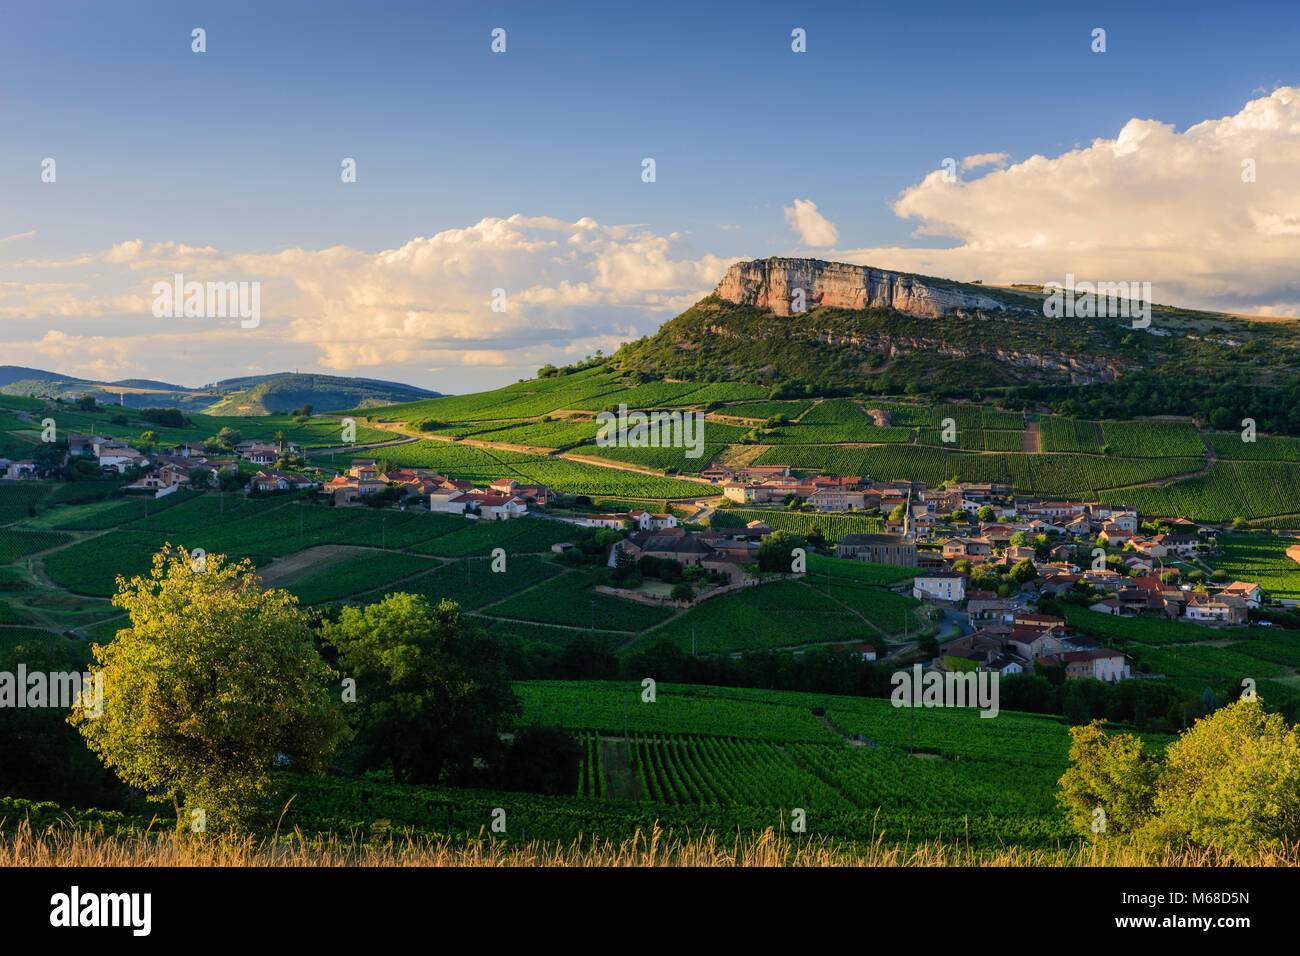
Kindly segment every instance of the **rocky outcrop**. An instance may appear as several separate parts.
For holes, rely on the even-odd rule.
[[[862,266],[811,259],[770,258],[732,264],[714,293],[727,301],[769,309],[777,315],[787,316],[798,310],[798,299],[802,297],[805,310],[823,306],[851,309],[888,308],[916,317],[938,317],[955,310],[1002,310],[1004,304],[990,297],[932,283],[918,277]]]

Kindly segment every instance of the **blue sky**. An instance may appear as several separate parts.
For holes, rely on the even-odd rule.
[[[1175,131],[1240,113],[1248,102],[1300,82],[1295,49],[1300,7],[1259,3],[1235,12],[1216,4],[1091,4],[467,3],[18,3],[0,13],[0,241],[0,279],[29,286],[58,280],[108,302],[93,316],[12,295],[0,302],[0,344],[16,363],[71,368],[57,342],[117,339],[118,371],[199,382],[248,370],[246,340],[188,356],[132,324],[122,296],[158,277],[145,264],[120,275],[102,261],[63,269],[31,265],[94,257],[129,240],[220,250],[223,259],[342,247],[369,255],[489,220],[517,216],[636,227],[667,242],[669,260],[702,275],[724,259],[795,253],[806,246],[783,212],[797,199],[812,202],[837,235],[817,256],[980,243],[975,211],[955,218],[924,202],[907,219],[891,206],[948,158],[1002,153],[1004,159],[962,177],[992,176],[1037,154],[1052,160],[1118,134],[1132,118],[1170,124]],[[467,381],[512,380],[538,364],[655,329],[679,303],[716,283],[672,278],[642,312],[626,297],[543,304],[523,317],[547,334],[519,349],[501,343],[509,329],[485,325],[482,337],[459,331],[429,355],[394,342],[385,354],[313,348],[312,331],[284,339],[289,322],[332,310],[301,301],[268,310],[266,360],[465,390]],[[1283,290],[1257,299],[1205,286],[1198,304],[1287,312],[1296,302]],[[497,264],[506,289],[584,279],[506,258]],[[1020,277],[1006,255],[995,262],[950,259],[948,275],[963,271]],[[1289,163],[1295,132],[1284,121],[1271,145]],[[1265,204],[1289,224],[1293,191]],[[39,181],[42,157],[57,159],[57,184]],[[357,159],[358,182],[340,183],[341,158]],[[456,341],[477,357],[473,376],[456,361]],[[507,30],[507,53],[488,50],[493,27]],[[207,53],[190,52],[190,30],[207,30]],[[806,29],[808,53],[791,53],[793,27]],[[1092,28],[1106,29],[1106,53],[1090,52]],[[656,159],[657,182],[641,182],[641,159]],[[302,293],[304,279],[279,273],[286,285]],[[38,348],[51,328],[67,338]],[[1117,198],[1115,230],[1126,228]]]

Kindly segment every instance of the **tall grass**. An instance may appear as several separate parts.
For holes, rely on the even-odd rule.
[[[1156,854],[1123,845],[1082,843],[1047,851],[1014,847],[979,851],[958,842],[903,845],[874,844],[847,846],[819,840],[796,839],[769,830],[748,840],[720,839],[717,833],[679,835],[657,827],[620,843],[584,837],[569,844],[506,844],[487,837],[465,841],[400,836],[382,844],[348,843],[336,837],[313,841],[297,831],[276,841],[196,839],[177,836],[174,832],[113,834],[91,828],[58,826],[37,832],[25,821],[0,835],[0,867],[164,867],[187,866],[248,867],[623,867],[627,866],[748,867],[926,867],[930,866],[1191,867],[1228,865],[1226,860],[1211,852],[1169,848]],[[1262,866],[1294,866],[1300,863],[1300,846],[1285,852],[1263,852],[1251,863]]]

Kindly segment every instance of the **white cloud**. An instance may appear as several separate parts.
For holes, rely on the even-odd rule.
[[[0,244],[8,243],[13,241],[36,237],[36,231],[35,230],[25,232],[11,235],[6,237],[0,238]]]
[[[472,368],[533,370],[549,361],[569,361],[648,333],[712,289],[733,259],[693,255],[680,234],[657,235],[644,227],[515,215],[412,239],[395,248],[372,252],[346,247],[251,253],[132,239],[92,255],[14,263],[11,271],[66,269],[70,282],[13,281],[0,284],[0,318],[15,332],[30,329],[36,337],[0,345],[7,354],[34,353],[70,362],[77,358],[77,348],[51,354],[60,343],[95,344],[109,322],[140,373],[195,383],[221,377],[216,368],[242,374],[252,360],[268,367],[305,367],[314,361],[318,369],[405,378],[456,392],[492,385]],[[241,329],[235,321],[153,318],[152,283],[170,280],[175,271],[197,281],[260,281],[261,322],[257,329]],[[493,289],[505,290],[506,312],[492,311]],[[428,371],[454,369],[455,380],[433,380]],[[53,339],[39,337],[57,319],[61,332]]]
[[[799,240],[803,245],[813,247],[829,247],[838,241],[838,232],[835,226],[818,212],[816,204],[809,200],[795,199],[793,207],[784,207],[785,218],[792,228],[799,236]]]
[[[961,159],[960,168],[965,171],[988,165],[993,165],[1003,169],[1010,155],[1002,152],[971,155]]]
[[[1171,125],[1148,119],[1130,119],[1113,139],[1101,139],[1056,157],[1034,156],[966,182],[944,182],[939,170],[903,192],[893,207],[898,216],[917,220],[916,235],[950,237],[959,241],[953,249],[869,248],[837,251],[834,256],[850,261],[956,278],[992,281],[1062,281],[1068,271],[1080,279],[1151,281],[1155,301],[1237,312],[1300,315],[1300,176],[1300,88],[1284,87],[1246,104],[1237,114],[1197,124],[1180,133]],[[1243,161],[1255,160],[1256,182],[1242,182]]]

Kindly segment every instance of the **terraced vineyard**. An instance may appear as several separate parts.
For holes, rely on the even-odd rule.
[[[50,485],[27,482],[6,483],[0,484],[0,525],[8,524],[28,517],[31,509],[50,493]]]
[[[727,405],[716,410],[716,414],[726,416],[764,421],[776,418],[797,419],[814,405],[811,401],[766,401],[764,402],[751,402]]]
[[[711,519],[712,526],[720,529],[744,527],[754,521],[763,521],[776,530],[783,530],[805,537],[818,531],[830,541],[837,540],[847,533],[878,533],[884,528],[881,517],[867,515],[821,514],[775,510],[734,508],[716,510]]]
[[[659,683],[654,704],[643,702],[641,683],[578,681],[519,682],[514,686],[524,708],[519,724],[542,723],[609,734],[622,734],[625,727],[633,734],[691,734],[765,741],[836,742],[837,735],[813,715],[806,700],[817,695],[762,695],[727,693],[729,689]]]
[[[1200,681],[1202,688],[1206,680],[1223,680],[1239,687],[1242,680],[1248,678],[1254,679],[1283,676],[1287,671],[1281,665],[1234,652],[1228,649],[1202,645],[1193,646],[1141,647],[1134,649],[1134,655],[1141,666],[1148,667],[1151,673],[1160,673],[1172,678],[1189,678],[1189,687]]]
[[[883,586],[895,585],[915,577],[916,570],[898,566],[854,560],[842,559],[818,553],[809,553],[807,560],[807,570],[808,580],[814,587],[827,576],[837,579],[845,579],[863,584]]]
[[[23,556],[59,546],[71,540],[71,535],[52,531],[31,531],[0,528],[0,564],[8,564]]]
[[[825,579],[812,576],[805,580],[783,580],[711,598],[643,635],[637,643],[667,639],[688,652],[694,647],[697,653],[722,653],[820,643],[883,642],[882,630],[903,637],[905,617],[919,603],[882,589],[869,587],[847,578],[832,579],[829,596]],[[913,615],[905,621],[914,634],[920,622]]]
[[[924,428],[919,430],[917,437],[918,444],[977,451],[990,451],[1019,452],[1022,446],[1022,431],[996,430],[979,428],[969,429],[959,429],[952,435],[953,441],[944,441],[945,430],[941,428]]]
[[[1271,595],[1279,598],[1300,599],[1300,564],[1285,555],[1287,548],[1300,543],[1300,538],[1278,536],[1225,534],[1217,535],[1216,546],[1225,554],[1206,558],[1211,568],[1224,570],[1232,579],[1257,583]]]
[[[640,791],[646,799],[660,804],[707,806],[733,805],[782,808],[799,807],[808,810],[851,810],[856,807],[835,788],[802,766],[780,744],[726,739],[652,736],[638,736],[632,740],[631,751]]]
[[[761,439],[766,444],[829,444],[849,442],[878,443],[908,442],[912,431],[904,427],[877,427],[873,418],[865,413],[854,400],[846,399],[826,399],[809,409],[797,423],[768,430]]]
[[[1041,420],[1040,427],[1042,452],[1100,454],[1103,444],[1100,423],[1095,421],[1081,421],[1052,417]]]
[[[286,589],[297,595],[301,603],[306,605],[341,600],[429,570],[433,563],[430,559],[399,553],[383,553],[363,552],[351,556],[294,584],[287,585]]]
[[[979,842],[999,833],[1033,844],[1069,838],[1055,800],[1056,781],[1065,768],[1069,741],[1066,727],[1059,719],[1004,711],[992,720],[973,710],[896,708],[887,700],[744,689],[659,684],[654,702],[644,701],[638,684],[586,682],[516,684],[525,706],[519,723],[546,722],[574,729],[583,743],[582,793],[593,794],[600,790],[592,778],[615,770],[593,736],[601,734],[621,748],[624,731],[628,734],[627,763],[634,792],[663,816],[663,807],[706,809],[715,828],[739,807],[766,808],[786,816],[796,807],[806,813],[810,832],[870,839],[871,832],[962,832],[969,828]],[[868,746],[848,747],[840,733],[862,736]],[[1163,746],[1169,738],[1147,735],[1149,745]],[[913,737],[918,751],[928,757],[908,756]]]
[[[1300,464],[1262,461],[1219,461],[1208,473],[1178,481],[1163,487],[1134,488],[1101,493],[1101,501],[1132,504],[1144,515],[1186,518],[1211,522],[1228,522],[1238,517],[1261,518],[1294,512],[1300,493]]]
[[[1241,433],[1209,433],[1205,437],[1219,459],[1300,462],[1300,439],[1286,437],[1266,436],[1256,436],[1255,441],[1244,441]]]
[[[491,391],[457,396],[447,396],[373,409],[354,409],[351,413],[360,421],[364,419],[403,422],[414,425],[430,420],[447,423],[535,418],[563,409],[576,409],[592,398],[619,390],[618,378],[600,369],[591,369],[568,375],[519,383]]]
[[[1145,482],[1160,481],[1195,472],[1204,466],[1204,459],[1188,458],[1123,459],[1084,455],[1039,455],[1012,453],[973,454],[924,446],[866,448],[775,445],[757,459],[761,465],[781,464],[836,475],[856,475],[921,481],[935,487],[949,480],[1010,483],[1017,493],[1095,499],[1106,489],[1130,486]]]
[[[643,448],[584,446],[571,450],[576,454],[608,459],[657,470],[675,470],[682,474],[697,474],[707,468],[727,446],[723,444],[705,443],[699,457],[689,457],[685,447]]]
[[[1132,422],[1109,422],[1102,423],[1102,435],[1104,443],[1110,446],[1111,454],[1118,457],[1146,458],[1157,457],[1192,457],[1205,455],[1205,447],[1195,427],[1187,422],[1144,421]]]
[[[1106,640],[1120,638],[1151,645],[1160,645],[1206,641],[1220,636],[1220,632],[1199,624],[1174,621],[1154,616],[1124,617],[1098,612],[1075,606],[1066,606],[1065,615],[1070,624],[1084,633]]]
[[[486,612],[491,615],[499,615],[495,602],[514,595],[541,595],[529,589],[556,578],[564,572],[560,567],[535,555],[521,555],[508,559],[505,572],[493,572],[489,558],[467,559],[446,563],[429,572],[407,579],[380,592],[367,596],[367,600],[380,600],[384,594],[397,591],[422,595],[433,604],[445,599],[459,603],[464,610],[473,611],[494,605]]]
[[[681,498],[699,496],[701,484],[676,479],[617,470],[556,457],[429,440],[422,440],[384,448],[382,456],[399,466],[428,468],[456,478],[486,483],[505,477],[513,478],[525,484],[543,484],[575,494],[662,498]],[[346,457],[375,457],[376,451],[354,453]]]
[[[555,624],[578,628],[589,627],[594,630],[636,631],[668,618],[674,613],[672,609],[632,602],[591,590],[591,576],[580,572],[567,572],[544,588],[517,595],[493,606],[490,611],[492,616]]]

